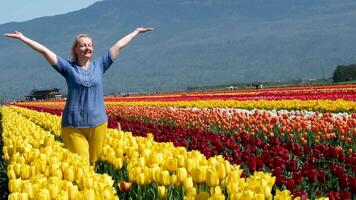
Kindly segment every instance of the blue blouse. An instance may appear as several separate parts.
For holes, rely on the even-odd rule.
[[[52,66],[65,78],[68,89],[68,94],[62,118],[62,127],[88,128],[97,126],[107,121],[108,119],[104,106],[103,81],[103,75],[113,62],[109,51],[102,56],[92,61],[87,70],[83,69],[78,63],[68,61],[57,55],[57,63]]]

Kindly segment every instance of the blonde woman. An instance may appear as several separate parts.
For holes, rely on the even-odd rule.
[[[17,39],[24,43],[44,56],[48,63],[65,78],[68,89],[68,95],[62,117],[62,136],[64,140],[65,147],[69,149],[71,152],[78,153],[89,161],[90,165],[94,167],[97,160],[102,149],[104,139],[106,134],[108,118],[104,106],[103,81],[103,75],[117,57],[122,49],[139,34],[154,30],[151,28],[141,28],[136,29],[124,37],[120,39],[102,56],[92,60],[93,52],[93,41],[91,37],[85,34],[81,34],[76,37],[73,43],[71,50],[72,60],[68,61],[59,56],[41,44],[28,38],[20,32],[8,33],[4,34],[4,36]]]

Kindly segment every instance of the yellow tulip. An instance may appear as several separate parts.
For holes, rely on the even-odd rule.
[[[239,191],[239,182],[229,182],[227,186],[228,193],[231,195],[237,194]]]
[[[37,174],[37,170],[35,165],[31,165],[33,166],[30,166],[30,177],[32,177],[36,175]]]
[[[144,173],[140,172],[141,173],[137,174],[136,180],[139,185],[144,185],[145,183],[145,178],[146,180]]]
[[[122,158],[118,158],[114,159],[114,164],[113,162],[114,167],[118,170],[122,168],[123,166],[123,162]]]
[[[154,135],[152,133],[148,133],[147,136],[146,136],[148,140],[153,141],[154,141]]]
[[[95,199],[95,194],[94,190],[90,189],[91,190],[85,190],[84,193],[84,199],[87,200],[95,200],[96,198]]]
[[[192,177],[187,177],[184,181],[184,183],[183,183],[185,191],[189,191],[189,189],[193,187],[193,181]]]
[[[13,192],[8,195],[8,200],[20,200],[20,193],[16,192]]]
[[[173,172],[177,170],[178,164],[177,159],[173,157],[170,157],[166,159],[166,163],[165,166],[168,171]]]
[[[327,197],[319,197],[321,198],[317,198],[317,200],[329,200],[329,198]]]
[[[138,157],[138,161],[137,166],[142,167],[146,166],[145,162],[145,158],[144,157],[140,157],[139,159]]]
[[[37,171],[41,173],[45,173],[47,166],[47,161],[45,160],[38,160],[38,163],[36,163]]]
[[[75,177],[74,173],[74,169],[73,167],[69,167],[65,169],[64,170],[64,179],[69,181],[73,181]]]
[[[194,160],[189,158],[188,158],[185,163],[186,166],[185,167],[189,173],[194,169],[196,165]]]
[[[231,182],[240,180],[241,174],[242,174],[242,170],[231,170],[231,172],[229,174],[227,180],[228,178],[228,182]]]
[[[184,183],[184,182],[187,177],[187,170],[184,168],[180,167],[179,169],[178,167],[176,174],[177,172],[177,178],[180,183]]]
[[[42,200],[50,200],[50,195],[48,190],[46,189],[41,189],[40,191],[36,192],[35,197],[35,199]]]
[[[255,193],[253,191],[249,190],[246,190],[242,192],[242,194],[241,199],[248,200],[254,200],[255,198]]]
[[[208,200],[209,198],[209,193],[207,192],[200,192],[198,195],[197,194],[195,199],[198,200]]]
[[[8,181],[8,186],[9,190],[11,193],[14,192],[21,192],[22,182],[21,184],[21,179],[13,179]]]
[[[27,181],[23,183],[22,186],[22,192],[26,193],[28,194],[30,199],[33,199],[34,197],[33,189],[32,184],[31,182]]]
[[[114,197],[114,193],[113,193],[111,188],[108,187],[104,189],[101,194],[103,200],[104,199],[113,199]]]
[[[161,185],[167,186],[169,185],[171,181],[170,180],[170,176],[169,172],[165,170],[166,171],[163,171],[160,173],[159,182]]]
[[[160,165],[162,163],[163,159],[163,154],[161,153],[152,153],[150,157],[151,157],[150,162],[152,164],[156,164]]]
[[[49,186],[48,184],[48,189],[51,199],[55,199],[53,198],[57,197],[58,193],[59,193],[59,189],[56,185],[52,184],[50,184]]]
[[[211,187],[210,190],[210,194],[213,195],[218,195],[223,194],[222,191],[221,187],[219,186],[215,186],[217,187]]]
[[[78,180],[82,179],[84,173],[82,168],[78,167],[76,168],[75,179]]]
[[[144,172],[146,184],[150,184],[151,183],[153,178],[152,177],[152,173],[150,168],[148,167],[144,167],[143,170],[143,174]]]
[[[267,186],[265,187],[264,188],[264,192],[265,190],[264,194],[267,199],[272,199],[272,193],[271,195],[272,187],[268,186]]]
[[[226,176],[226,171],[224,163],[221,162],[217,164],[216,170],[218,177],[220,180],[225,178]]]
[[[152,167],[150,171],[151,171],[151,175],[153,183],[154,182],[158,182],[159,180],[160,175],[161,171],[161,169],[159,167],[155,166],[156,167]]]
[[[177,158],[178,167],[184,167],[185,163],[185,157],[182,155],[178,155]]]
[[[10,180],[12,179],[16,179],[16,174],[14,170],[12,169],[8,169],[7,171],[7,175]]]
[[[20,164],[15,164],[14,166],[13,164],[13,169],[16,175],[16,176],[20,177],[21,175],[21,169],[22,165]]]
[[[191,196],[196,197],[197,193],[197,189],[194,187],[190,187],[187,191],[187,196]]]
[[[82,177],[79,181],[78,186],[79,184],[80,188],[87,189],[92,189],[93,184],[93,180],[92,177],[88,176],[90,177],[86,176],[82,176]]]
[[[56,199],[65,200],[69,200],[68,195],[68,191],[60,191],[60,192],[56,198],[54,199],[58,200]]]
[[[208,185],[208,186],[213,187],[219,185],[219,180],[217,174],[215,170],[211,168],[209,168],[208,170],[207,168],[206,175],[206,181]]]
[[[29,194],[25,193],[21,193],[19,197],[20,200],[29,200],[30,198],[29,199]]]
[[[181,184],[178,180],[177,175],[176,174],[172,174],[171,177],[171,184],[177,187]]]
[[[275,200],[291,200],[292,198],[291,199],[291,194],[289,190],[285,190],[281,191],[277,189],[276,193],[274,197]]]
[[[157,189],[158,194],[160,199],[165,199],[166,197],[166,187],[164,186],[158,186]]]
[[[192,171],[192,177],[194,181],[194,182],[199,183],[203,183],[205,181],[205,177],[206,171],[205,167],[196,167],[198,168],[194,168]]]

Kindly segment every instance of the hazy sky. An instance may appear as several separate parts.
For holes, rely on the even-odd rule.
[[[36,18],[46,16],[58,15],[88,7],[95,2],[102,1],[100,0],[42,0],[0,0],[0,25],[9,22],[18,22],[25,21]]]

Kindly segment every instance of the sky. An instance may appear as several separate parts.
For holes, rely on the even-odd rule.
[[[54,0],[56,1],[50,0],[0,0],[0,24],[11,22],[20,22],[29,20],[34,19],[39,17],[50,16],[67,13],[73,11],[88,7],[89,6],[96,2],[100,1],[102,0]]]

